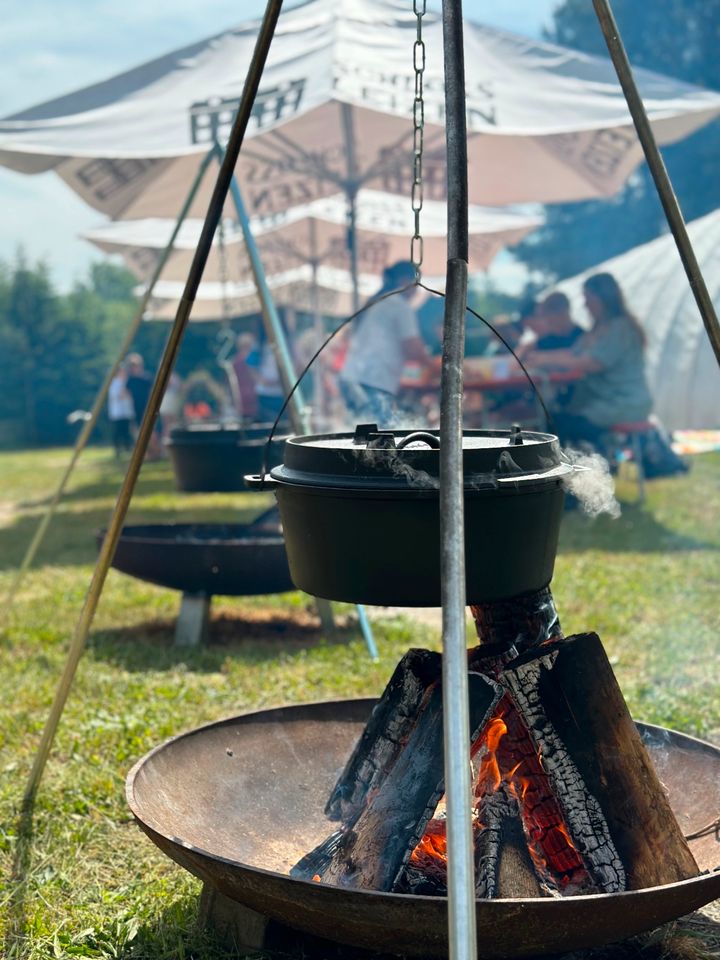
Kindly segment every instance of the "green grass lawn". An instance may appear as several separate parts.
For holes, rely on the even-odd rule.
[[[106,449],[93,449],[82,459],[67,495],[12,610],[0,609],[5,621],[0,637],[0,936],[4,958],[216,958],[221,955],[194,925],[199,883],[163,856],[134,826],[124,800],[124,778],[131,765],[150,748],[175,733],[234,713],[285,703],[379,694],[399,658],[412,645],[439,646],[433,629],[395,615],[374,623],[381,661],[372,664],[352,615],[333,640],[324,639],[303,595],[215,600],[211,644],[197,651],[174,649],[171,639],[180,596],[111,571],[38,796],[31,838],[19,832],[19,801],[91,575],[95,554],[94,531],[107,522],[123,473]],[[696,457],[689,476],[651,482],[644,508],[634,505],[635,488],[627,477],[618,487],[624,510],[619,520],[566,515],[553,587],[565,633],[594,629],[602,636],[634,716],[720,742],[720,663],[717,640],[717,594],[720,575],[720,456]],[[4,595],[69,454],[65,449],[0,455],[0,597]],[[174,492],[167,462],[144,467],[127,522],[190,520],[205,522],[249,519],[270,501],[264,494],[181,495]]]

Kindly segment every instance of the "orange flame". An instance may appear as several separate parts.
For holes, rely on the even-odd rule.
[[[483,831],[483,799],[504,787],[517,803],[527,842],[527,849],[540,879],[559,889],[583,883],[588,877],[583,861],[569,833],[560,807],[543,764],[542,757],[510,696],[506,693],[500,700],[494,716],[490,719],[471,749],[471,758],[480,757],[474,788],[475,806],[475,831]],[[447,860],[445,820],[437,819],[437,812],[411,856],[411,863],[424,870],[445,872]]]

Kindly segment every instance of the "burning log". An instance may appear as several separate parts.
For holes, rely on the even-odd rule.
[[[442,693],[440,685],[436,683],[428,690],[410,733],[389,770],[375,786],[364,807],[354,822],[345,829],[341,837],[335,834],[293,868],[292,874],[347,886],[389,891],[396,887],[404,866],[421,837],[442,796],[444,779]],[[494,683],[481,675],[470,673],[469,680],[471,736],[476,739],[499,699],[502,690]]]
[[[439,679],[441,668],[441,654],[422,649],[410,649],[399,662],[356,746],[326,805],[325,812],[330,819],[349,823],[355,819],[365,804],[368,794],[384,779],[416,722],[419,709],[429,687]]]
[[[597,801],[625,870],[628,889],[632,890],[675,882],[697,876],[699,871],[628,709],[599,637],[590,633],[573,636],[553,646],[552,663],[545,657],[539,672],[536,697],[530,698],[538,705],[572,762],[587,790]],[[559,793],[563,776],[559,767],[551,774]],[[528,704],[538,726],[533,733],[544,724],[535,708]],[[554,765],[552,757],[544,752],[544,764],[549,773]],[[507,673],[519,678],[524,667]]]
[[[605,893],[661,885],[697,876],[698,870],[634,724],[598,637],[594,633],[563,638],[549,589],[521,598],[519,604],[497,603],[472,608],[482,643],[468,652],[474,792],[473,814],[477,896],[510,898]],[[442,692],[439,683],[441,659],[438,654],[413,649],[400,662],[332,794],[325,811],[343,825],[297,864],[291,874],[347,886],[430,895],[447,893],[446,829],[443,798]]]

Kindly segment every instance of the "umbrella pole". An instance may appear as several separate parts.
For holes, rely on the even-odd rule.
[[[230,187],[240,226],[242,230],[258,294],[260,299],[265,327],[273,348],[286,392],[290,393],[297,379],[285,336],[272,299],[237,181],[233,175]],[[301,434],[309,434],[311,430],[309,419],[301,399],[299,387],[296,387],[288,405],[294,432]],[[334,618],[330,602],[320,598],[315,598],[316,607],[324,629],[328,632],[333,632],[335,628]],[[370,625],[365,615],[358,610],[359,620],[364,639],[372,657],[376,659],[376,651]]]
[[[213,236],[221,216],[231,177],[236,164],[282,5],[282,0],[267,0],[267,5],[224,157],[207,211],[203,228],[171,331],[166,342],[126,474],[114,508],[70,647],[64,669],[44,728],[23,799],[24,809],[31,809],[57,729],[94,617],[106,578],[122,529],[139,474],[155,425],[157,415],[197,293],[212,244]]]
[[[447,801],[449,952],[451,960],[474,960],[477,952],[471,796],[471,780],[465,598],[464,487],[462,449],[463,364],[468,264],[468,210],[467,145],[462,6],[461,0],[442,0],[444,51],[448,199],[448,254],[441,376],[440,513],[443,650],[443,699],[445,778]]]
[[[28,547],[18,570],[9,587],[4,607],[4,617],[8,614],[21,584],[33,561],[81,454],[85,448],[105,404],[111,383],[115,376],[137,333],[157,282],[169,258],[182,225],[188,214],[209,164],[216,151],[214,147],[203,159],[175,224],[169,240],[155,268],[118,352],[117,357],[106,374],[96,396],[88,418],[77,437],[71,456],[45,513]]]
[[[593,0],[593,5],[630,112],[671,231],[716,358],[720,365],[720,323],[689,238],[683,216],[639,93],[617,24],[613,15],[609,0]]]
[[[230,185],[230,191],[244,239],[258,296],[260,301],[264,327],[276,359],[284,391],[289,395],[297,378],[285,334],[272,298],[254,237],[252,232],[237,178],[233,175]],[[311,430],[299,386],[290,400],[288,407],[293,429],[297,434],[309,434]]]
[[[347,245],[349,253],[352,284],[352,293],[353,313],[357,312],[360,308],[357,245],[357,231],[356,227],[357,211],[357,164],[352,113],[352,109],[349,104],[341,103],[340,108],[344,142],[347,160],[347,170],[348,180],[345,186],[348,207],[347,220]]]

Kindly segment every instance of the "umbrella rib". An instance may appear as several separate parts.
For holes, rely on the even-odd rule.
[[[278,130],[270,130],[266,139],[275,138],[295,152],[298,158],[307,162],[307,166],[294,166],[293,158],[287,154],[283,154],[293,165],[293,169],[297,172],[302,172],[314,175],[319,179],[326,179],[342,186],[344,182],[338,174],[334,172],[319,158],[310,154],[290,137]],[[268,146],[276,146],[271,142]]]
[[[383,157],[368,168],[368,169],[362,176],[358,178],[361,183],[365,183],[374,178],[382,174],[392,167],[396,159],[396,152],[408,142],[412,139],[412,130],[405,133],[389,147],[383,149]],[[439,131],[434,135],[434,139],[438,140],[441,147],[444,149],[444,142],[442,138],[443,134]],[[427,156],[428,152],[426,143],[425,151]]]

